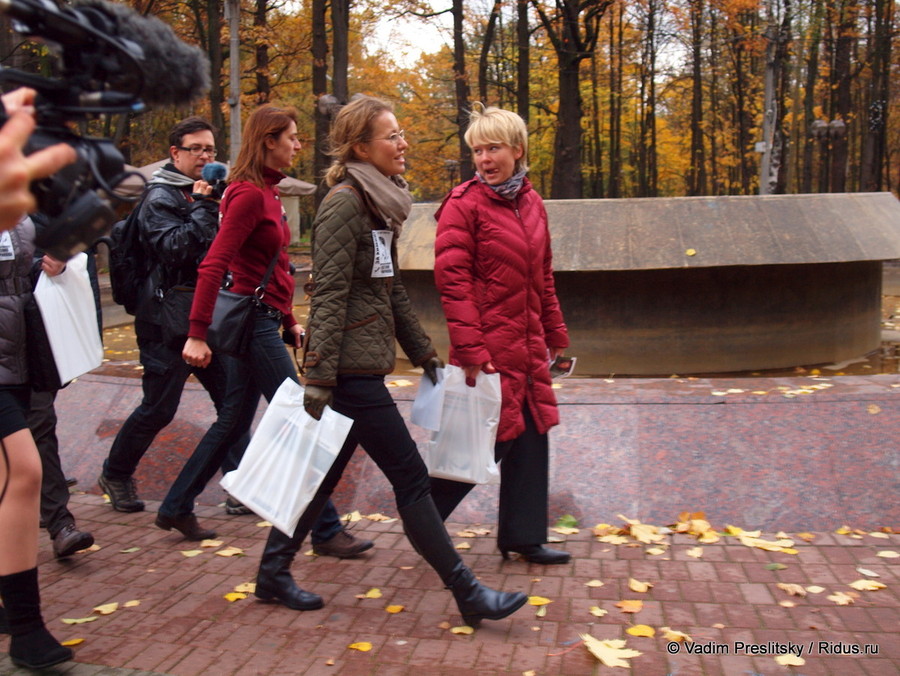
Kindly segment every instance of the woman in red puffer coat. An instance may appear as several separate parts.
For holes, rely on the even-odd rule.
[[[570,554],[542,546],[547,542],[548,464],[548,430],[560,421],[548,366],[568,345],[568,335],[556,294],[552,271],[550,236],[543,202],[526,177],[527,131],[524,121],[511,111],[484,107],[473,111],[465,138],[472,150],[477,176],[453,189],[437,212],[435,277],[447,320],[451,345],[450,362],[463,368],[472,385],[480,372],[501,374],[502,404],[495,454],[501,469],[498,546],[505,559],[511,551],[528,561],[546,564],[568,563]],[[474,485],[442,479],[432,479],[432,496],[445,520]]]

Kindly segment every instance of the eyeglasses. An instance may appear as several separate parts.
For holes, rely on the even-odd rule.
[[[393,133],[387,137],[382,137],[371,139],[372,141],[377,140],[386,140],[391,142],[396,145],[399,145],[400,140],[405,140],[405,130],[400,130],[400,131]]]
[[[208,155],[210,158],[214,159],[217,154],[217,149],[214,147],[206,147],[194,145],[189,147],[176,147],[180,150],[187,151],[193,156],[198,157],[204,154]]]

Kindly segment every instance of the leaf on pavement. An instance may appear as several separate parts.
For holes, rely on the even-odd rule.
[[[80,618],[65,618],[61,619],[61,622],[68,625],[73,625],[82,624],[95,621],[95,620],[99,619],[99,616],[95,615],[90,617]]]
[[[617,639],[613,640],[600,640],[588,634],[580,634],[581,637],[590,653],[594,655],[600,662],[609,667],[615,667],[630,668],[631,664],[624,660],[639,656],[643,653],[636,650],[626,648],[626,641]]]
[[[570,535],[577,534],[581,531],[577,528],[571,527],[563,527],[559,526],[550,528],[550,530],[563,535]]]
[[[594,588],[598,588],[604,586],[604,584],[601,580],[594,579],[589,581],[584,585],[586,586]]]
[[[828,600],[832,601],[838,605],[844,606],[845,605],[850,605],[854,603],[854,598],[851,596],[841,591],[839,591],[834,594],[826,597]]]
[[[227,557],[240,556],[244,555],[244,550],[240,548],[232,546],[229,546],[215,553],[218,556]]]
[[[206,539],[201,541],[200,546],[202,548],[216,548],[221,546],[225,543],[220,540],[210,539]]]
[[[187,558],[192,558],[197,556],[203,553],[202,550],[185,550],[181,551],[182,555]]]
[[[364,642],[358,642],[348,645],[349,649],[358,651],[362,652],[366,652],[371,651],[372,647],[372,643],[363,641]]]
[[[458,626],[450,628],[450,632],[454,634],[470,635],[474,633],[473,627],[463,625],[465,626]]]
[[[654,637],[656,632],[654,628],[648,625],[642,624],[634,625],[625,630],[627,634],[638,637]]]
[[[231,603],[240,600],[246,599],[248,595],[246,593],[236,592],[229,592],[222,597]]]
[[[388,605],[385,609],[387,613],[392,614],[396,614],[401,612],[405,609],[403,605]]]
[[[886,588],[886,585],[880,582],[873,580],[860,579],[849,584],[850,587],[858,591],[874,591]]]
[[[267,521],[264,520],[257,523],[256,526],[262,528],[272,527],[273,524],[271,522]]]
[[[466,550],[471,549],[471,543],[466,542],[462,542],[454,546],[458,550]]]
[[[646,593],[649,589],[653,587],[653,583],[639,581],[633,578],[629,578],[628,583],[629,589],[635,592],[640,593]]]
[[[819,594],[825,591],[825,588],[816,585],[806,586],[806,591],[812,594]]]
[[[667,548],[658,547],[654,547],[646,550],[646,554],[656,556],[664,554],[667,552]]]
[[[578,529],[578,521],[572,514],[567,514],[560,517],[554,525],[555,528],[567,528]]]
[[[680,631],[674,630],[667,626],[659,628],[667,642],[694,642],[691,636]]]
[[[805,665],[805,661],[803,658],[791,653],[780,655],[774,658],[779,665],[786,666],[801,666]]]
[[[365,593],[356,595],[356,598],[363,599],[375,599],[382,598],[383,595],[379,588],[371,588]]]
[[[141,602],[140,600],[132,600],[125,602],[123,605],[124,608],[130,608],[140,606]]]
[[[639,600],[623,600],[616,603],[615,606],[621,609],[621,612],[626,613],[636,613],[641,611],[643,607],[643,601]]]
[[[876,556],[883,558],[896,558],[900,557],[900,553],[890,550],[885,550],[877,553]]]
[[[864,576],[877,578],[881,576],[877,573],[868,569],[860,567],[856,567],[856,571]]]
[[[74,638],[62,642],[59,644],[65,647],[70,647],[79,645],[86,640],[83,638]]]
[[[529,596],[528,601],[529,605],[538,606],[543,606],[553,602],[551,599],[545,597],[537,596]]]
[[[694,547],[686,550],[686,555],[695,558],[701,558],[703,555],[703,551],[702,547]]]
[[[598,617],[602,617],[608,614],[608,611],[597,606],[592,606],[589,610],[592,616]]]
[[[235,586],[234,591],[241,593],[254,593],[256,589],[256,582],[245,582]]]
[[[93,612],[102,615],[108,615],[113,613],[117,610],[119,605],[118,602],[113,602],[101,605],[93,608]]]
[[[138,551],[140,551],[141,547],[130,547],[132,548],[122,549],[124,550],[119,550],[119,553],[134,553]]]
[[[780,589],[793,596],[806,597],[807,595],[807,590],[799,584],[787,583],[778,583],[776,586]]]
[[[765,566],[765,569],[770,571],[783,570],[788,567],[784,564],[779,563],[770,563]]]

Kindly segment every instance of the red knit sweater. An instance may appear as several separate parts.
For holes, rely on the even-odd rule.
[[[231,270],[234,283],[231,292],[250,295],[259,286],[274,255],[278,250],[279,258],[265,291],[263,302],[284,313],[283,326],[287,328],[297,323],[291,312],[294,286],[294,281],[289,272],[289,260],[286,249],[290,241],[290,231],[276,185],[285,176],[279,172],[265,169],[266,189],[245,181],[238,181],[228,186],[220,208],[222,218],[219,231],[199,268],[197,286],[191,312],[189,336],[205,340],[220,286],[226,270]]]

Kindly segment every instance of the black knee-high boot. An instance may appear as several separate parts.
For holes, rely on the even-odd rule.
[[[290,567],[302,543],[302,538],[290,537],[273,527],[270,532],[259,566],[255,594],[260,600],[279,602],[294,610],[315,610],[323,607],[324,603],[319,595],[306,591],[297,586],[291,575]]]
[[[465,623],[476,627],[482,619],[498,620],[506,617],[526,603],[527,597],[523,592],[503,592],[494,590],[479,583],[470,569],[464,564],[456,551],[430,495],[399,510],[407,535],[417,552],[434,568],[446,586],[453,594]]]
[[[42,669],[71,659],[73,655],[71,649],[63,646],[49,633],[44,624],[41,613],[37,568],[8,575],[0,576],[0,592],[6,613],[11,638],[9,648],[10,659],[16,666],[34,669]]]

